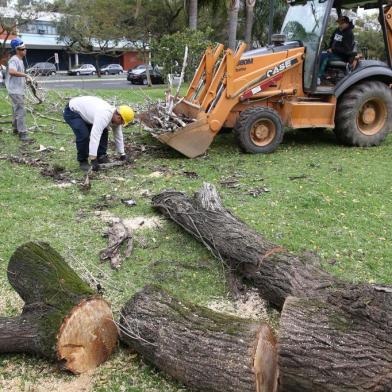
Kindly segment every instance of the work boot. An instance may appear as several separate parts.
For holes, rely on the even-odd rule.
[[[28,136],[27,132],[19,132],[19,137],[20,141],[25,142],[32,142],[33,140]]]
[[[99,156],[98,157],[97,159],[99,164],[103,164],[110,163],[110,160],[107,154]]]
[[[90,165],[87,160],[84,160],[79,162],[80,168],[82,171],[87,173],[90,169]]]
[[[12,130],[13,134],[18,135],[18,133],[19,133],[17,129],[13,128]]]

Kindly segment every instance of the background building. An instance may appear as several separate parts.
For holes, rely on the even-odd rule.
[[[24,25],[20,25],[6,41],[6,47],[10,47],[10,41],[17,36],[23,40],[28,49],[26,59],[28,67],[38,62],[50,62],[55,63],[56,57],[58,58],[58,70],[67,70],[73,66],[89,63],[95,65],[95,57],[92,55],[71,53],[64,42],[60,42],[57,31],[56,24],[61,15],[56,13],[47,13]],[[99,65],[102,66],[111,63],[121,64],[125,71],[143,63],[137,49],[122,49],[123,45],[118,48],[122,55],[116,56],[103,55],[99,57]],[[0,12],[10,18],[13,16],[12,1],[0,0]],[[4,40],[5,37],[0,35],[0,40]]]

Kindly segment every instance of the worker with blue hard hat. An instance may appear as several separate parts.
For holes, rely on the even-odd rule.
[[[26,55],[26,48],[23,42],[20,38],[16,38],[10,41],[11,48],[14,54],[9,60],[7,66],[5,80],[5,85],[12,102],[13,114],[13,120],[12,125],[14,133],[18,134],[21,141],[32,141],[27,135],[25,120],[25,107],[24,103],[25,87],[25,81],[31,77],[26,74],[23,60]]]

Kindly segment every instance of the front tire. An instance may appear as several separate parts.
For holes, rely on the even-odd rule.
[[[339,100],[337,106],[335,120],[335,133],[338,140],[347,145],[363,147],[373,146],[377,146],[385,139],[391,128],[392,120],[392,93],[385,83],[377,81],[366,81],[356,85],[346,92]]]
[[[283,138],[283,125],[279,115],[275,110],[267,107],[254,107],[246,110],[241,113],[236,125],[235,130],[238,142],[242,150],[248,153],[270,153],[276,150]]]

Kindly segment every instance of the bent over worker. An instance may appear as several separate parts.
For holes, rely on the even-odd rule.
[[[116,149],[122,161],[126,159],[124,145],[122,127],[133,121],[134,117],[134,112],[129,106],[123,105],[116,108],[100,98],[92,96],[73,97],[64,110],[64,119],[72,129],[76,137],[77,159],[83,171],[88,171],[91,166],[93,170],[98,170],[100,163],[107,163],[109,160],[107,155],[108,139],[108,129],[109,125],[113,128]]]

